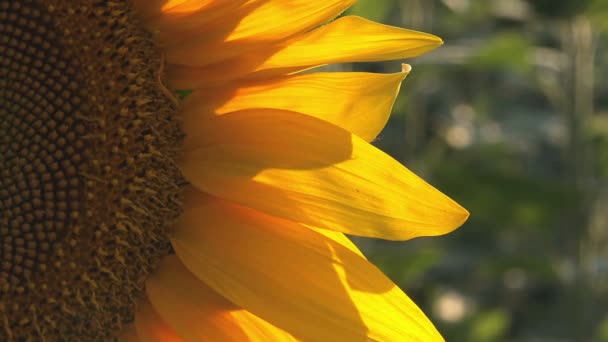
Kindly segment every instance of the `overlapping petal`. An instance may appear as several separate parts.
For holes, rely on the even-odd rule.
[[[342,127],[368,141],[373,140],[380,132],[387,122],[402,81],[412,68],[404,64],[403,72],[392,74],[378,74],[354,72],[332,73],[318,73],[302,74],[249,82],[236,82],[225,85],[202,89],[194,92],[187,99],[181,115],[188,120],[196,120],[196,116],[205,111],[221,114],[247,109],[266,108],[283,109],[314,116]]]
[[[442,339],[427,318],[406,295],[367,260],[338,242],[303,226],[201,194],[187,199],[186,210],[172,238],[177,255],[194,274],[228,299],[306,341],[437,341]]]
[[[380,24],[355,16],[348,16],[337,19],[333,22],[314,31],[285,43],[282,49],[264,61],[262,65],[258,66],[257,70],[298,66],[304,67],[322,64],[351,62],[392,60],[413,57],[429,51],[442,44],[441,38],[425,33]]]
[[[198,23],[195,28],[184,30],[183,26],[169,27],[165,30],[166,34],[173,36],[180,36],[179,45],[172,39],[173,44],[168,44],[165,48],[167,61],[174,64],[193,65],[199,66],[214,63],[255,50],[263,50],[265,46],[276,44],[287,38],[299,33],[308,31],[332,19],[351,5],[355,0],[285,0],[279,1],[257,0],[250,0],[240,6],[231,9],[229,15],[221,15],[221,20],[206,21],[199,19],[200,15],[193,15],[192,22]],[[208,16],[214,15],[213,11],[203,11]]]
[[[158,269],[146,282],[146,290],[152,304],[157,310],[159,314],[175,331],[185,341],[250,341],[255,342],[280,341],[296,341],[293,337],[252,314],[234,305],[211,289],[189,272],[175,256],[169,256],[162,261]],[[199,222],[206,218],[201,216]]]
[[[366,258],[363,254],[355,244],[344,234],[339,232],[323,229],[316,228],[308,226],[308,228],[330,239],[335,241],[350,250],[354,253],[359,255],[363,258]],[[304,226],[306,225],[301,225]]]
[[[263,78],[275,75],[283,75],[325,64],[352,62],[364,62],[407,58],[416,56],[438,47],[443,42],[438,37],[425,33],[378,24],[356,16],[346,16],[338,19],[313,31],[299,35],[278,44],[261,48],[226,61],[206,66],[199,64],[194,65],[172,64],[168,66],[168,80],[174,87],[193,89],[204,85],[233,79],[252,78]]]
[[[358,235],[400,240],[416,237],[444,234],[460,226],[468,216],[466,210],[387,155],[355,135],[337,126],[310,116],[279,110],[250,110],[216,116],[210,115],[193,122],[185,122],[188,150],[183,152],[182,172],[191,183],[203,191],[273,215],[312,226]]]
[[[219,16],[227,14],[228,11],[238,7],[251,0],[131,0],[137,14],[149,25],[152,30],[159,30],[158,34],[173,34],[177,31],[171,31],[173,27],[181,28],[195,21],[199,22],[197,25],[208,22],[210,18],[216,18]],[[193,15],[200,15],[194,19]]]

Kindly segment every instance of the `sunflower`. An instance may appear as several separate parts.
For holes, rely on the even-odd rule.
[[[385,125],[401,81],[411,69],[407,65],[396,74],[301,72],[324,64],[399,59],[416,56],[440,45],[442,40],[431,35],[377,24],[358,17],[340,16],[355,0],[0,0],[0,341],[24,340],[75,341],[120,339],[146,341],[270,341],[274,340],[347,341],[432,341],[442,339],[428,319],[404,293],[368,261],[343,233],[396,240],[443,234],[460,226],[469,215],[464,209],[369,143]],[[182,99],[176,90],[186,90],[190,94]]]

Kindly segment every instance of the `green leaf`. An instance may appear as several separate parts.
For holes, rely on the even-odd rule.
[[[496,309],[496,310],[480,313],[475,319],[472,325],[471,336],[471,341],[495,341],[505,334],[510,324],[510,315],[503,309]]]
[[[529,70],[530,66],[529,59],[529,53],[531,46],[530,42],[520,33],[510,32],[505,32],[496,35],[486,42],[469,61],[473,67],[509,69],[513,71],[525,72]]]
[[[380,22],[384,21],[388,16],[392,10],[394,6],[394,0],[360,0],[349,9],[349,14],[361,16],[371,20]]]

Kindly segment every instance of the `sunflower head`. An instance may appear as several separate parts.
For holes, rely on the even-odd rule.
[[[179,214],[181,178],[173,160],[183,137],[175,115],[176,105],[166,94],[160,80],[161,58],[154,40],[142,27],[125,1],[74,1],[28,0],[0,2],[0,316],[4,324],[1,340],[18,339],[39,335],[54,340],[106,336],[133,318],[133,305],[142,290],[145,277],[170,248],[166,233],[168,225]]]

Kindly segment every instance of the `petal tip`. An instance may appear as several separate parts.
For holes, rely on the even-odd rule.
[[[436,36],[432,35],[431,34],[430,44],[429,44],[432,48],[433,49],[437,48],[443,45],[444,43],[444,41],[440,38]]]
[[[402,66],[402,72],[406,74],[407,74],[412,71],[412,66],[409,64],[403,63]]]
[[[448,233],[457,229],[463,225],[468,219],[470,215],[469,211],[464,208],[457,203],[455,203],[455,209],[452,213],[451,227],[448,229],[446,233]]]
[[[460,218],[458,226],[459,227],[465,223],[468,219],[470,216],[470,212],[466,209],[462,207],[460,207]]]
[[[435,35],[429,33],[425,33],[425,34],[428,38],[428,39],[433,45],[440,46],[444,44],[444,43],[443,39]]]

